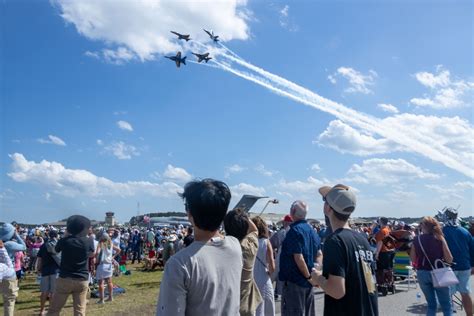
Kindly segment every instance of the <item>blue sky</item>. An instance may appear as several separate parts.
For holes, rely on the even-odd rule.
[[[137,201],[141,212],[183,210],[183,204],[176,194],[189,179],[211,177],[223,180],[233,189],[233,204],[245,193],[266,195],[280,200],[280,204],[268,208],[271,212],[286,213],[292,201],[302,199],[309,203],[311,217],[322,217],[322,204],[316,190],[320,185],[348,184],[357,191],[358,205],[355,216],[428,216],[445,206],[459,206],[462,216],[472,215],[474,182],[473,73],[473,4],[469,1],[404,1],[381,4],[377,2],[321,1],[276,2],[250,1],[185,2],[161,1],[150,2],[78,1],[55,1],[6,1],[2,4],[0,190],[1,220],[29,222],[53,221],[78,212],[99,220],[106,211],[115,211],[119,220],[127,220],[137,212]],[[209,50],[214,58],[207,67],[189,62],[179,69],[162,56],[170,56],[180,49],[193,61],[190,49]],[[171,29],[187,33],[208,47],[191,42],[184,46],[169,33]],[[214,29],[229,50],[209,42],[202,27]],[[273,77],[269,72],[316,93],[312,94]],[[268,88],[232,74],[229,69],[266,84]],[[320,109],[300,103],[301,98],[317,104]],[[345,107],[333,113],[331,100]],[[290,96],[270,91],[268,85],[279,88]],[[243,59],[232,59],[231,51]],[[258,210],[264,206],[263,201],[254,207]]]

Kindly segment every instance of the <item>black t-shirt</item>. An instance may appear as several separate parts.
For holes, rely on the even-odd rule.
[[[43,276],[47,276],[55,274],[57,274],[59,270],[59,266],[58,265],[50,253],[48,252],[47,245],[50,241],[46,241],[40,248],[37,256],[42,259],[41,260],[41,275]]]
[[[94,252],[94,246],[92,238],[84,237],[69,236],[59,240],[55,248],[56,252],[61,252],[61,259],[60,272],[59,276],[63,278],[71,278],[83,280],[89,280],[88,261],[90,254]]]
[[[324,311],[325,316],[335,315],[371,316],[378,315],[377,294],[376,289],[373,294],[369,294],[365,276],[361,260],[365,261],[368,265],[368,276],[371,282],[374,278],[373,267],[374,258],[373,253],[365,236],[360,233],[347,229],[341,229],[335,231],[325,239],[323,253],[323,275],[327,278],[329,274],[345,278],[345,296],[340,299],[335,299],[328,295],[325,295]]]

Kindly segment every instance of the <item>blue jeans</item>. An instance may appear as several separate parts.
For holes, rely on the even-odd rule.
[[[449,287],[439,288],[434,288],[431,275],[431,271],[425,270],[418,270],[417,275],[420,287],[422,291],[425,296],[428,306],[427,311],[427,316],[435,316],[437,309],[437,298],[441,306],[444,316],[451,316],[452,314],[450,291]]]

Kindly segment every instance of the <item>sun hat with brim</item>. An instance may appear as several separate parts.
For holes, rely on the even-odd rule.
[[[168,241],[172,242],[176,241],[177,237],[177,236],[173,234],[168,237]]]
[[[347,215],[351,215],[356,206],[356,197],[353,191],[347,186],[340,184],[338,184],[333,187],[325,186],[319,188],[319,192],[325,199],[325,200],[333,210],[340,214]],[[346,211],[346,209],[351,207],[353,209],[350,211]]]
[[[0,225],[0,239],[5,242],[11,240],[13,237],[15,231],[15,227],[12,224],[8,223],[4,223]]]

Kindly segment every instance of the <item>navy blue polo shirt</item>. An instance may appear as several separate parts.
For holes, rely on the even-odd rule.
[[[306,276],[302,275],[298,268],[294,259],[294,254],[302,254],[310,273],[314,265],[314,259],[320,249],[320,239],[312,227],[304,220],[300,220],[290,225],[290,229],[287,233],[282,245],[282,248],[280,258],[280,264],[279,279],[282,281],[290,281],[300,286],[309,288],[313,286],[305,278]]]

